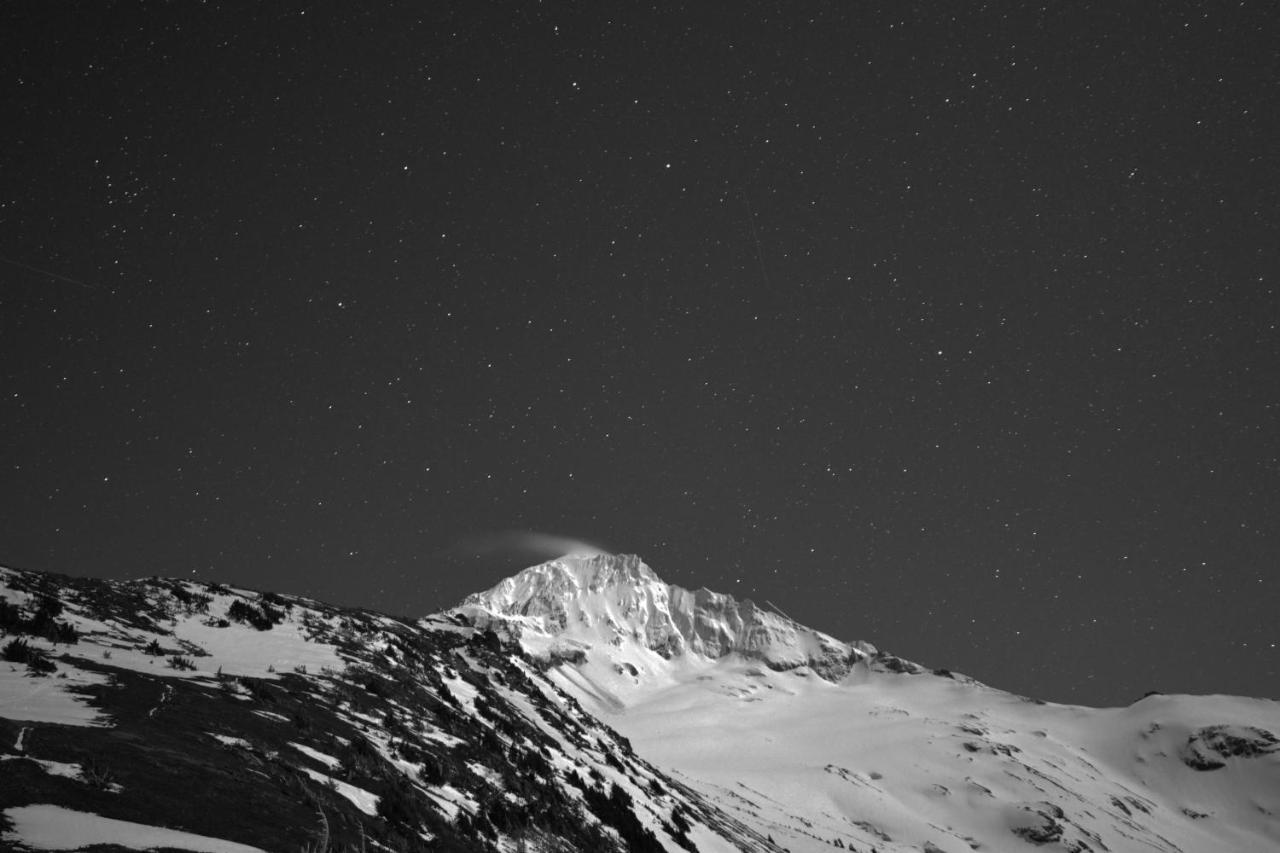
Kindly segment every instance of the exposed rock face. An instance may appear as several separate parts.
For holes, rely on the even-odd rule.
[[[1226,766],[1226,759],[1234,757],[1255,758],[1280,751],[1280,741],[1270,731],[1250,726],[1236,726],[1219,725],[1199,728],[1189,737],[1182,751],[1183,762],[1193,769],[1207,771],[1220,769]]]
[[[715,659],[734,653],[758,660],[775,670],[810,666],[817,675],[835,682],[846,675],[853,664],[876,652],[868,643],[845,643],[746,601],[702,588],[693,591],[665,583],[636,555],[571,555],[526,569],[485,592],[469,595],[458,608],[476,624],[518,637],[531,630],[553,636],[589,633],[614,645],[635,641],[667,658],[689,654]]]
[[[1064,828],[1062,821],[1065,815],[1061,808],[1052,803],[1040,802],[1021,806],[1022,814],[1011,828],[1013,834],[1032,844],[1039,845],[1052,844],[1063,839]],[[1069,850],[1086,849],[1072,845]]]

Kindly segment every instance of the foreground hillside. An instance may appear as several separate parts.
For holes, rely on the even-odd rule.
[[[779,850],[635,754],[627,741],[580,709],[532,660],[459,619],[440,617],[414,622],[284,596],[183,581],[106,582],[0,568],[0,849],[75,849],[94,842],[99,850],[153,848],[218,851],[431,850]]]

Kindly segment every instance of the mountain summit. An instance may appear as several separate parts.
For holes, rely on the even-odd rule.
[[[622,666],[641,664],[646,652],[667,660],[692,656],[714,661],[735,654],[781,672],[806,667],[828,681],[840,681],[855,665],[877,651],[868,643],[845,643],[750,602],[703,588],[691,591],[662,581],[637,555],[572,554],[525,569],[488,590],[468,596],[457,609],[475,624],[516,640],[531,654],[560,659],[577,657],[594,648],[610,649]]]

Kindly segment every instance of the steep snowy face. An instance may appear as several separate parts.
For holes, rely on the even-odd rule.
[[[633,644],[667,658],[689,655],[715,660],[734,653],[760,661],[777,670],[810,666],[817,674],[834,682],[845,676],[853,664],[876,651],[866,643],[847,644],[743,600],[704,589],[691,591],[665,583],[635,555],[595,555],[570,555],[526,569],[487,591],[468,596],[458,609],[476,623],[519,638],[528,651],[542,654],[591,649],[602,644],[619,650]]]
[[[535,636],[574,638],[591,645],[593,640],[618,643],[628,640],[673,654],[683,650],[683,639],[674,629],[669,614],[669,588],[635,555],[570,555],[527,569],[484,592],[468,596],[459,608],[478,624],[530,640],[534,646],[547,644]]]

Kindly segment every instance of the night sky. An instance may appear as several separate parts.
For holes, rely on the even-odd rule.
[[[229,582],[413,615],[440,609],[544,557],[523,532],[571,537],[642,557],[667,581],[771,601],[802,623],[1024,694],[1057,701],[1125,705],[1148,690],[1280,696],[1280,19],[1270,2],[1216,3],[634,3],[160,4],[9,2],[0,9],[0,564],[117,579],[159,574]]]

